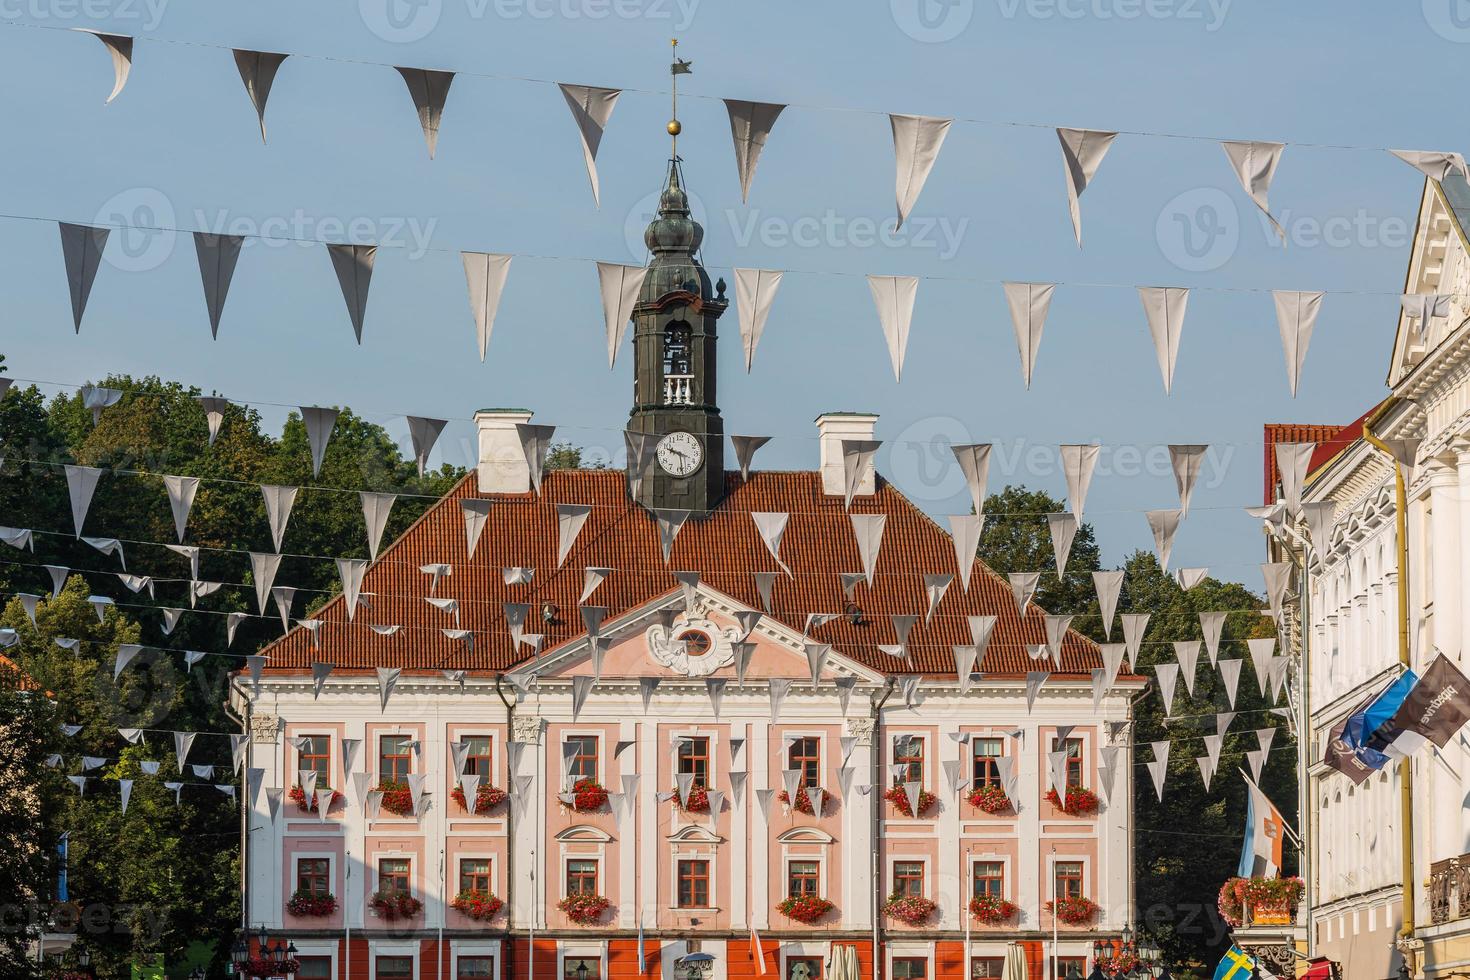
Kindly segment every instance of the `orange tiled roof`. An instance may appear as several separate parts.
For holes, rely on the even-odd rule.
[[[1273,504],[1277,498],[1276,488],[1279,481],[1279,473],[1276,465],[1275,450],[1276,443],[1297,443],[1308,442],[1320,444],[1328,441],[1338,434],[1342,426],[1334,424],[1273,423],[1264,425],[1264,492],[1263,503],[1267,505]]]
[[[15,690],[25,692],[33,692],[39,690],[39,685],[21,667],[8,657],[0,655],[0,687],[9,690]]]
[[[544,653],[585,633],[577,604],[588,565],[614,568],[587,603],[607,607],[610,620],[677,589],[673,570],[699,570],[702,582],[757,610],[762,608],[753,572],[778,570],[749,514],[766,511],[791,513],[780,554],[795,575],[776,578],[770,615],[800,633],[809,613],[840,613],[846,604],[838,573],[862,571],[855,538],[841,498],[824,495],[817,472],[757,472],[744,484],[737,471],[727,474],[728,496],[711,516],[686,522],[665,565],[653,516],[629,500],[621,470],[572,470],[547,473],[541,495],[495,495],[473,560],[468,557],[460,500],[478,496],[473,472],[430,509],[367,570],[362,588],[370,603],[348,624],[340,595],[313,615],[322,621],[316,648],[308,631],[298,627],[265,649],[271,670],[301,671],[317,660],[350,670],[371,668],[503,670],[529,658],[527,649],[515,650],[504,625],[503,603],[531,603],[525,633],[545,633]],[[813,630],[810,637],[881,673],[954,674],[953,645],[971,643],[966,616],[993,614],[999,619],[980,671],[1013,675],[1048,666],[1031,662],[1023,645],[1044,643],[1043,612],[1033,605],[1022,623],[1007,581],[978,562],[967,595],[956,576],[928,628],[920,621],[909,636],[910,662],[904,663],[877,650],[878,645],[896,642],[889,615],[925,613],[924,574],[956,572],[951,536],[880,477],[875,495],[855,497],[850,512],[888,515],[873,588],[860,583],[855,594],[865,621],[856,626],[841,618]],[[460,628],[474,631],[473,646],[444,637],[440,629],[456,627],[453,617],[426,603],[430,579],[418,566],[436,563],[453,565],[453,574],[439,582],[435,595],[460,600]],[[556,569],[557,503],[591,504],[591,512],[562,568]],[[1103,664],[1094,643],[1072,632],[1063,643],[1063,673],[1084,673]],[[501,570],[512,565],[537,569],[530,585],[504,585]],[[402,625],[395,637],[378,636],[369,623]],[[555,623],[545,624],[539,611],[546,601],[559,607]]]

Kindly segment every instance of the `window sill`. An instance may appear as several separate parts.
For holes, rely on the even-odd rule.
[[[665,909],[674,914],[717,914],[723,910],[718,907],[692,907],[672,906]]]

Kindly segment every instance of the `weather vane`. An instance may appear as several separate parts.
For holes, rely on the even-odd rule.
[[[672,155],[677,160],[677,137],[681,133],[682,127],[677,117],[677,79],[680,74],[692,74],[692,62],[678,58],[677,53],[678,40],[675,38],[671,40],[671,48],[673,55],[673,61],[671,65],[672,85],[672,108],[671,119],[667,125],[667,129],[672,139]]]

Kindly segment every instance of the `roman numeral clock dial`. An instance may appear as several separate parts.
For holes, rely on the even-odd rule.
[[[666,473],[676,477],[686,477],[698,470],[703,461],[703,449],[698,439],[688,432],[678,431],[664,436],[656,445],[656,457],[659,464]]]

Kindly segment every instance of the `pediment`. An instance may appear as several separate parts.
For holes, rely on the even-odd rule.
[[[606,831],[594,826],[582,824],[577,824],[558,832],[555,836],[556,840],[566,842],[588,842],[607,843],[615,839]]]
[[[668,835],[666,839],[672,842],[689,843],[703,843],[716,844],[723,843],[725,839],[699,825],[688,825],[673,833]]]
[[[1404,289],[1405,294],[1451,294],[1449,316],[1432,318],[1427,326],[1400,308],[1391,362],[1387,379],[1389,386],[1394,387],[1426,360],[1443,341],[1465,324],[1470,314],[1470,305],[1463,293],[1470,280],[1470,251],[1461,215],[1470,209],[1470,187],[1463,178],[1451,177],[1445,186],[1429,178],[1425,180]]]
[[[830,834],[814,826],[804,826],[791,829],[779,835],[776,839],[778,843],[803,843],[810,844],[814,843],[827,844],[835,843],[835,838]]]

